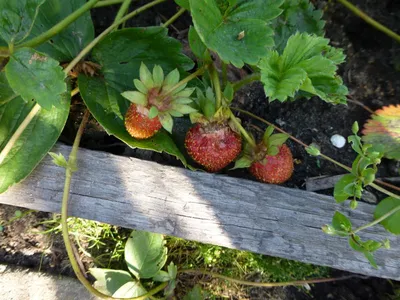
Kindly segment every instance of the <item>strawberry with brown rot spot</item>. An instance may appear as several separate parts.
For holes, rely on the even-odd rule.
[[[185,140],[185,146],[189,154],[194,160],[205,168],[208,172],[218,172],[232,162],[240,154],[242,147],[242,139],[240,134],[236,132],[229,120],[229,115],[224,107],[216,111],[215,97],[210,87],[206,92],[206,97],[198,88],[197,93],[197,97],[198,110],[202,112],[190,113],[191,121],[196,124],[187,132]]]

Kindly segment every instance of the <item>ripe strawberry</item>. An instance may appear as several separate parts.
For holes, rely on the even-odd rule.
[[[275,156],[265,155],[266,162],[264,165],[261,161],[257,161],[252,163],[250,168],[250,172],[259,180],[263,182],[276,184],[280,184],[285,182],[292,176],[294,167],[292,154],[290,150],[287,145],[283,144],[283,145],[279,147],[279,152]]]
[[[236,158],[241,151],[242,141],[241,136],[235,132],[227,125],[220,125],[216,123],[201,124],[197,123],[187,132],[185,140],[185,146],[190,156],[197,162],[204,167],[210,172],[216,172],[224,168]]]
[[[136,104],[132,103],[129,108],[125,116],[125,126],[130,135],[135,138],[140,139],[144,139],[152,137],[154,135],[161,129],[162,125],[158,117],[151,119],[148,116],[149,111],[146,107],[138,106]]]

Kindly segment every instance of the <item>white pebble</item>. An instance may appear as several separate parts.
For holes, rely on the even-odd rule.
[[[344,147],[346,143],[346,140],[343,136],[336,134],[332,136],[330,140],[333,145],[338,148],[342,148]]]

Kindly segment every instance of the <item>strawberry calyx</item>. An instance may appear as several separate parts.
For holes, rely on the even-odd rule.
[[[246,168],[250,167],[253,163],[258,162],[262,164],[262,165],[266,165],[268,161],[267,156],[275,156],[278,154],[281,147],[286,142],[290,135],[279,133],[273,135],[274,127],[269,126],[264,133],[262,141],[254,146],[253,146],[248,143],[245,144],[243,154],[235,163],[234,169],[242,168]]]
[[[134,79],[133,82],[136,90],[130,91],[126,91],[120,94],[126,99],[135,104],[139,112],[147,112],[144,115],[151,119],[158,118],[161,123],[162,127],[171,133],[173,125],[173,117],[181,117],[186,114],[194,113],[197,110],[191,106],[192,102],[191,96],[195,88],[186,88],[187,83],[177,86],[180,79],[179,71],[175,69],[165,76],[163,70],[160,65],[155,65],[151,73],[146,65],[143,62],[140,67],[139,74],[140,79]]]

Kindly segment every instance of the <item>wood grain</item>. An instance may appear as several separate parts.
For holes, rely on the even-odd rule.
[[[374,206],[360,203],[356,211],[352,211],[345,205],[337,205],[332,197],[296,189],[292,189],[224,176],[191,171],[179,168],[160,165],[156,163],[99,152],[81,149],[79,153],[79,171],[73,175],[69,215],[95,220],[125,227],[161,233],[198,241],[316,264],[368,275],[400,280],[400,237],[387,234],[380,225],[361,232],[362,239],[382,240],[389,237],[392,248],[388,250],[378,250],[375,256],[380,269],[374,270],[362,255],[351,250],[345,239],[326,235],[320,229],[322,225],[329,223],[335,210],[339,210],[350,216],[354,226],[359,226],[372,220]],[[1,203],[49,212],[60,212],[65,170],[54,165],[48,156],[33,173],[21,184],[12,187],[0,197]],[[58,144],[52,152],[60,152],[67,156],[71,148]]]

